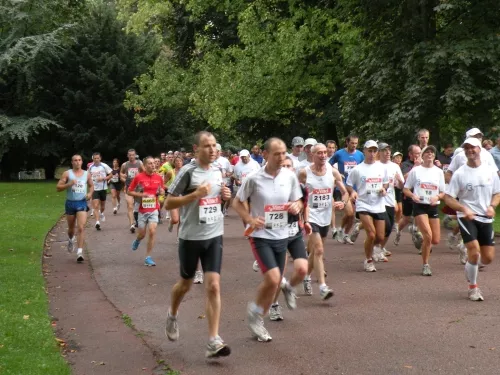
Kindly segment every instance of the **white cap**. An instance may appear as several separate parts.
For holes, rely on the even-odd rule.
[[[316,139],[312,138],[307,138],[309,139],[306,139],[304,143],[304,147],[306,147],[310,145],[311,146],[313,146],[317,144],[317,143]]]
[[[239,154],[240,157],[246,157],[250,156],[250,152],[248,150],[244,149],[240,151]]]
[[[173,154],[173,151],[171,150],[167,152],[169,153],[167,154]]]
[[[216,149],[219,151],[221,151],[221,149],[222,149],[220,144],[218,142],[216,145]]]
[[[402,156],[404,155],[400,152],[395,152],[393,155],[393,157],[399,156],[398,155]]]
[[[369,148],[377,148],[378,150],[378,145],[376,141],[372,140],[368,140],[364,145],[364,148],[368,149]]]
[[[463,148],[465,144],[467,144],[471,145],[475,147],[481,147],[481,143],[479,139],[475,138],[467,138],[462,145]]]
[[[475,136],[479,134],[484,134],[477,128],[471,128],[473,129],[469,129],[466,133],[466,138],[474,137]]]

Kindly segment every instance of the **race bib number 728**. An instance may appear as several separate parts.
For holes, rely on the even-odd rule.
[[[287,203],[282,205],[265,205],[265,229],[280,229],[286,227],[288,223],[288,207]]]

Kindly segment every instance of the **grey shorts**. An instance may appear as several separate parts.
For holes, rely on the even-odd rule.
[[[145,228],[147,224],[152,223],[158,223],[159,219],[158,210],[156,210],[152,212],[140,213],[139,211],[138,220],[138,227],[141,228]]]

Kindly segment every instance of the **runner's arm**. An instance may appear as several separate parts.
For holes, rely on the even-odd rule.
[[[57,193],[65,190],[74,185],[74,181],[69,181],[69,179],[68,175],[69,175],[68,171],[64,171],[62,175],[56,186]]]
[[[198,187],[195,191],[189,194],[180,196],[175,196],[171,194],[168,194],[165,203],[165,209],[170,210],[178,208],[186,205],[200,199],[208,194],[207,187],[207,185],[203,184]]]
[[[125,164],[127,163],[123,163],[120,169],[120,180],[124,183],[126,182],[127,174],[126,176],[125,169]]]
[[[93,194],[94,190],[94,184],[90,174],[91,173],[87,173],[87,178],[88,190],[87,199],[90,200]]]

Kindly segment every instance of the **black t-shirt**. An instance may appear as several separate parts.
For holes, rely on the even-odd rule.
[[[442,165],[442,169],[446,172],[452,160],[452,156],[446,156],[443,154],[439,153],[437,157],[437,158]]]

